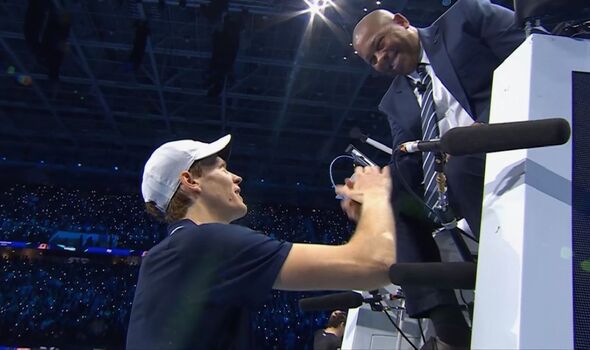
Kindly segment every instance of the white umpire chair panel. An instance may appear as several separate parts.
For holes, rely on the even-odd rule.
[[[573,135],[569,142],[560,146],[487,154],[482,221],[480,238],[472,340],[472,349],[570,349],[590,344],[588,326],[574,325],[574,319],[580,320],[573,297],[589,285],[583,286],[580,278],[575,279],[574,272],[580,267],[575,264],[573,243],[577,237],[588,243],[590,239],[590,225],[580,230],[573,230],[572,221],[575,216],[572,205],[573,169],[581,160],[574,152],[574,139],[578,131],[573,126],[576,117],[579,122],[583,116],[574,114],[574,79],[590,80],[590,40],[533,34],[495,71],[491,106],[490,123],[497,123],[561,117],[567,119],[572,127]],[[586,92],[586,110],[590,110],[590,88]],[[590,112],[585,118],[586,124],[590,124]],[[585,103],[578,97],[578,105]]]

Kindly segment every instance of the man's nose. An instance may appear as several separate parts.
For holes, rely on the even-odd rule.
[[[387,52],[384,50],[380,51],[375,52],[376,57],[376,61],[375,68],[378,70],[382,70],[387,68],[388,62]]]

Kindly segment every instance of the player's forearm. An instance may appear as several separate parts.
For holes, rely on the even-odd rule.
[[[375,270],[387,270],[389,266],[395,262],[396,253],[395,226],[393,212],[388,194],[369,195],[364,195],[361,211],[361,215],[355,232],[349,244],[350,244],[356,258],[362,263],[373,265]]]

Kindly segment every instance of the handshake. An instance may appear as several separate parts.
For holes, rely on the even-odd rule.
[[[335,186],[335,193],[344,199],[341,200],[341,207],[350,220],[357,222],[360,216],[363,204],[368,201],[377,200],[385,200],[389,201],[392,188],[392,184],[391,180],[389,167],[380,168],[376,166],[359,167],[355,168],[354,174],[350,178],[346,178],[344,184]]]

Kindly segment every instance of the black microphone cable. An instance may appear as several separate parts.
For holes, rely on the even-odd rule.
[[[414,350],[418,350],[417,346],[412,342],[409,339],[405,334],[395,322],[386,309],[386,308],[382,301],[378,302],[382,307],[383,311],[387,317],[394,327],[403,338],[411,345]]]
[[[418,324],[422,339],[425,344],[426,342],[426,340],[422,325],[422,320],[424,319],[420,318],[418,320]]]
[[[401,171],[397,171],[397,175],[402,185],[410,195],[420,203],[430,212],[435,216],[438,217],[441,222],[445,222],[441,217],[438,212],[428,205],[421,196],[411,189],[403,175]],[[395,148],[392,156],[396,169],[400,170],[399,163],[399,158],[402,154],[402,152],[399,148]],[[479,241],[474,238],[461,230],[459,230],[462,235],[479,244]]]
[[[430,212],[434,215],[440,218],[438,213],[424,201],[424,199],[411,189],[400,170],[397,175],[406,191],[411,195],[420,203]],[[396,148],[392,155],[396,169],[400,169],[399,164],[399,157],[402,155],[402,151],[398,148]]]

